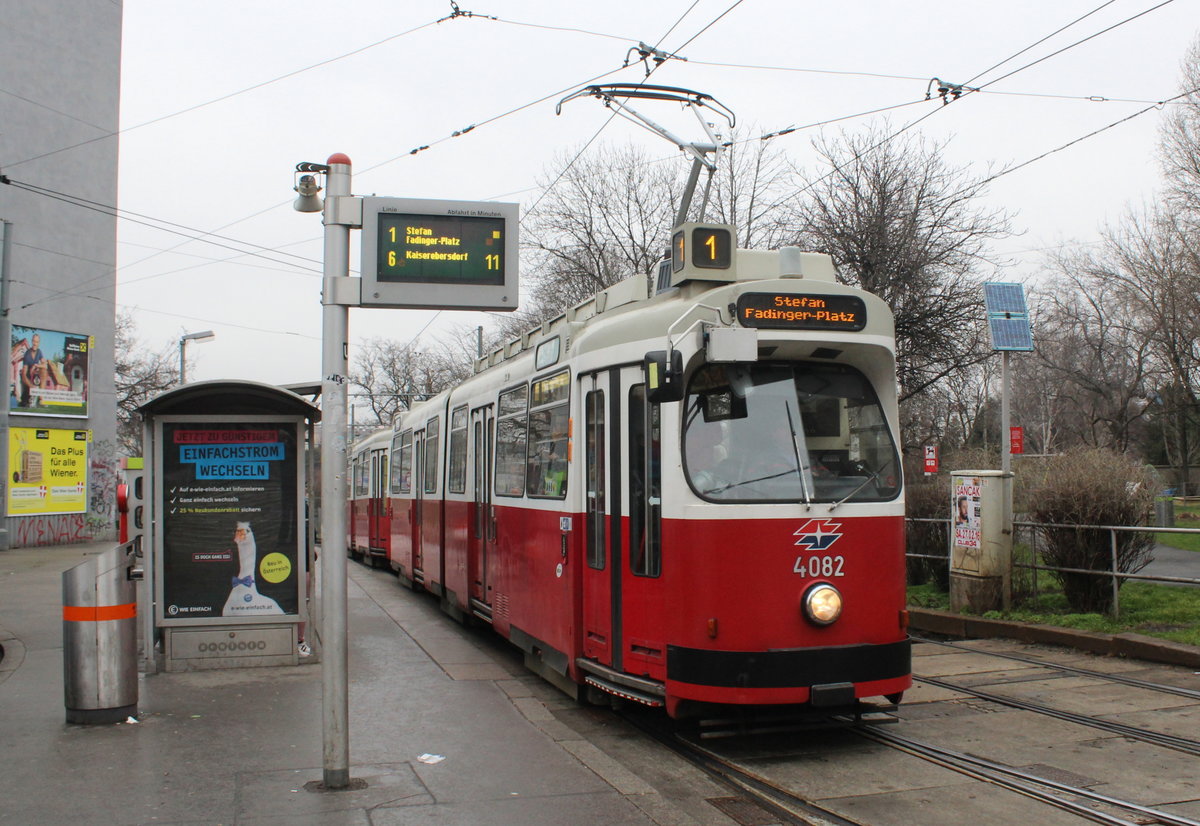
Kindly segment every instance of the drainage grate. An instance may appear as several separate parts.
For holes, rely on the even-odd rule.
[[[781,820],[753,801],[740,797],[723,797],[707,799],[709,803],[742,826],[779,826]]]

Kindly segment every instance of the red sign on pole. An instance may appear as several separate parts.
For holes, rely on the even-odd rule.
[[[924,470],[926,474],[934,474],[938,472],[939,466],[939,446],[931,445],[924,446]]]
[[[1022,427],[1017,426],[1015,427],[1010,427],[1010,454],[1016,455],[1024,453],[1024,436]]]

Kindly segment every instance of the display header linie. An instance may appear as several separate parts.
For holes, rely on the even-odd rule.
[[[736,307],[739,322],[747,327],[785,329],[833,330],[857,332],[865,329],[867,318],[865,303],[858,296],[778,293],[746,293],[739,296]]]

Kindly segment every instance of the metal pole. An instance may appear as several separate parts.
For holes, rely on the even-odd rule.
[[[185,355],[186,351],[186,337],[181,337],[179,344],[180,352],[180,385],[186,384],[186,359]]]
[[[1006,611],[1011,610],[1012,594],[1012,552],[1014,543],[1013,526],[1013,503],[1012,442],[1010,426],[1010,351],[1004,350],[1002,356],[1001,441],[1003,518],[1002,533],[1007,539],[1008,563],[1003,575],[1002,607]]]
[[[0,249],[0,340],[11,356],[11,322],[9,318],[9,298],[11,255],[13,224],[6,220],[0,220],[3,231],[3,240]],[[3,454],[0,458],[0,523],[0,550],[8,550],[9,540],[6,515],[7,511],[7,485],[4,480],[8,479],[9,432],[10,424],[9,412],[10,406],[6,401],[2,421],[4,426],[0,430],[0,446]]]
[[[321,557],[322,587],[323,784],[326,789],[343,789],[350,786],[348,712],[347,555],[342,547],[346,533],[346,424],[348,360],[348,306],[335,304],[331,279],[349,276],[349,225],[337,223],[337,198],[351,195],[351,159],[339,153],[329,157],[324,206],[324,282],[322,321],[322,418],[321,477],[322,502],[321,517],[322,550]]]
[[[1117,532],[1110,529],[1111,545],[1111,554],[1112,576],[1111,582],[1113,606],[1112,607],[1112,615],[1114,620],[1119,619],[1120,614],[1119,595],[1120,582],[1118,576],[1118,551]]]
[[[1002,378],[1001,421],[1001,442],[1003,446],[1001,451],[1002,471],[1006,473],[1011,472],[1011,444],[1010,421],[1010,376],[1009,367],[1010,351],[1002,351]]]

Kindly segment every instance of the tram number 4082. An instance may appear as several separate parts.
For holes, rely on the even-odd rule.
[[[793,572],[801,576],[824,577],[843,577],[844,556],[818,556],[806,557],[802,555],[795,560]]]

